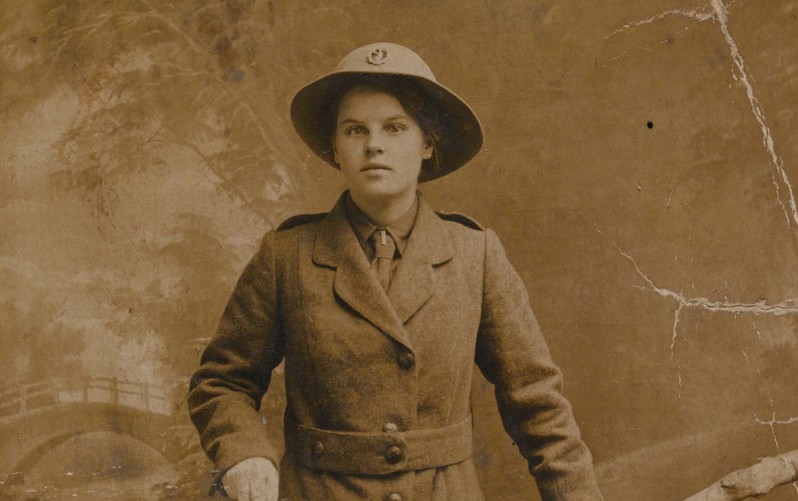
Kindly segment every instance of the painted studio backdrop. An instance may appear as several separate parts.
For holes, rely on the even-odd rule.
[[[524,1],[450,0],[436,2],[239,0],[1,1],[0,13],[0,478],[7,499],[205,499],[212,474],[185,412],[187,381],[241,270],[265,232],[295,213],[328,211],[343,187],[337,173],[312,155],[293,132],[287,115],[290,98],[301,85],[329,70],[354,46],[386,40],[412,47],[428,61],[442,83],[456,90],[474,107],[486,130],[485,151],[460,171],[421,187],[437,209],[463,212],[497,231],[525,283],[595,462],[599,481],[608,500],[681,500],[738,468],[798,447],[798,2],[791,0]],[[474,387],[477,466],[488,500],[537,500],[525,464],[501,428],[490,385],[479,378]],[[263,405],[264,430],[280,442],[283,391],[279,374]],[[786,485],[766,499],[798,499],[797,488]]]

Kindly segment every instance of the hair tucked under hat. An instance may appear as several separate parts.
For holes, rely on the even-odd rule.
[[[336,167],[331,146],[332,129],[337,111],[337,105],[343,95],[353,87],[362,86],[384,90],[395,96],[406,108],[412,100],[408,97],[418,95],[423,102],[406,110],[419,124],[426,135],[432,134],[437,137],[426,137],[434,147],[434,157],[423,164],[419,181],[424,182],[443,176],[461,167],[477,154],[482,147],[483,135],[479,121],[467,103],[437,81],[429,66],[411,49],[392,43],[375,43],[355,49],[342,60],[333,72],[310,83],[298,91],[291,104],[291,118],[295,129],[309,148],[327,163]]]

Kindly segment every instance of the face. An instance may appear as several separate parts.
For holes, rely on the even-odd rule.
[[[347,185],[355,198],[369,199],[394,198],[415,196],[419,175],[423,160],[432,158],[433,147],[428,144],[420,127],[408,114],[394,96],[381,92],[364,88],[352,88],[340,101],[333,140],[334,158],[340,167]]]

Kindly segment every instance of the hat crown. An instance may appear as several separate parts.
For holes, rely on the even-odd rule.
[[[385,42],[371,44],[357,48],[345,56],[338,65],[334,72],[380,73],[400,74],[424,78],[433,82],[438,82],[431,69],[417,53],[401,45]]]

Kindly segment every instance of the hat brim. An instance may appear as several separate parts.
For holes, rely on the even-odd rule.
[[[302,88],[295,96],[291,104],[291,120],[295,129],[308,147],[324,161],[337,169],[333,156],[329,126],[329,116],[333,102],[341,93],[363,81],[370,75],[386,75],[411,80],[422,90],[426,108],[432,109],[432,117],[439,129],[440,136],[437,145],[438,164],[436,168],[423,168],[419,178],[420,182],[430,181],[446,175],[463,166],[479,152],[483,143],[483,135],[481,126],[475,114],[467,104],[453,92],[437,82],[414,75],[393,73],[339,72],[329,74],[314,81]]]

